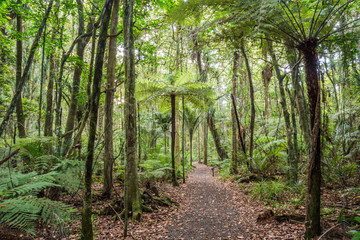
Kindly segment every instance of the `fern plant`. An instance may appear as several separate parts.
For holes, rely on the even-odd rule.
[[[28,196],[23,196],[11,199],[8,199],[0,202],[0,223],[8,224],[9,227],[21,229],[34,235],[35,235],[35,228],[37,223],[40,219],[44,222],[48,224],[55,220],[55,216],[61,219],[69,220],[70,218],[71,207],[63,203],[55,201],[45,198],[38,198],[34,196],[30,195]]]
[[[34,171],[26,173],[22,173],[18,171],[9,172],[8,169],[0,169],[0,223],[9,225],[9,227],[21,229],[34,235],[35,235],[35,226],[41,221],[47,224],[54,223],[55,220],[68,221],[71,215],[71,207],[68,205],[61,202],[55,201],[45,198],[41,198],[37,197],[40,192],[50,187],[60,187],[59,179],[64,179],[63,173],[60,171],[54,171],[61,166],[59,165],[50,172],[43,174],[39,174]]]

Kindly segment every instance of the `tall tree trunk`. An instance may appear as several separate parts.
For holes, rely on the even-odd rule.
[[[167,136],[165,131],[164,133],[164,153],[166,156],[167,152]]]
[[[92,96],[90,104],[90,123],[88,145],[87,156],[85,166],[85,173],[83,205],[82,224],[82,239],[87,240],[93,240],[93,233],[91,217],[92,213],[92,200],[91,191],[92,181],[93,165],[95,145],[96,135],[97,120],[101,87],[101,82],[103,71],[103,63],[106,45],[107,31],[108,29],[113,1],[109,0],[105,2],[97,49],[95,64],[95,69],[93,81],[92,92]]]
[[[175,103],[175,125],[176,123],[175,130],[176,128],[175,135],[175,159],[176,169],[180,169],[181,160],[180,147],[181,147],[179,129],[180,131],[180,117],[179,104],[176,100]],[[176,99],[176,96],[175,97]]]
[[[196,35],[195,34],[193,40],[195,49],[194,50],[198,67],[198,71],[200,76],[200,82],[201,82],[205,83],[207,80],[206,71],[207,73],[207,68],[205,65],[204,69],[202,65],[201,54],[201,50],[199,45],[198,44],[198,36]],[[203,132],[202,130],[203,136],[202,148],[203,150],[203,162],[206,166],[207,165],[208,157],[208,130],[207,121],[203,121],[202,124]],[[208,118],[208,113],[206,113],[206,118]]]
[[[203,124],[203,154],[204,160],[203,158],[203,162],[206,166],[208,163],[208,127],[207,122],[204,121]],[[208,115],[208,113],[205,114]],[[208,116],[207,117],[208,119]]]
[[[26,81],[28,77],[29,71],[32,64],[35,53],[36,50],[39,44],[40,39],[47,20],[51,11],[54,0],[50,0],[44,16],[34,40],[30,49],[29,55],[21,78],[18,84],[14,95],[3,119],[0,125],[0,136],[2,135],[14,110],[16,105],[19,100]]]
[[[46,112],[44,130],[44,136],[52,136],[53,134],[53,98],[54,82],[56,71],[56,66],[55,53],[51,52],[49,58],[50,65],[49,70],[49,78],[47,90],[46,101]]]
[[[254,137],[255,117],[255,108],[254,91],[252,77],[250,66],[245,49],[244,42],[242,38],[241,44],[241,48],[242,54],[244,58],[247,71],[248,78],[249,82],[250,98],[251,102],[251,111],[250,130],[250,144],[249,155],[252,160],[253,154]]]
[[[193,162],[193,157],[192,159],[193,151],[193,134],[190,134],[189,138],[190,144],[190,165],[193,166],[192,164]]]
[[[262,76],[264,85],[265,109],[265,115],[266,121],[269,117],[269,84],[272,77],[272,67],[270,63],[266,63],[264,68],[262,72]]]
[[[310,108],[310,120],[312,132],[311,147],[309,166],[307,182],[306,211],[306,220],[305,225],[306,227],[305,238],[311,239],[317,236],[321,233],[320,218],[321,174],[321,159],[320,136],[321,117],[320,116],[321,111],[320,96],[320,89],[318,75],[318,60],[316,48],[318,42],[314,39],[307,39],[298,47],[304,56],[304,60],[306,80],[307,89]]]
[[[88,104],[86,105],[85,112],[82,117],[79,128],[74,138],[72,145],[68,150],[67,154],[66,155],[68,159],[72,154],[75,149],[75,146],[79,143],[80,143],[82,133],[85,128],[90,112],[90,100],[92,99],[91,94],[91,90],[93,71],[95,58],[96,38],[96,30],[94,22],[92,18],[91,22],[93,23],[92,30],[93,28],[92,35],[91,55],[90,64],[88,78],[87,86],[87,90]]]
[[[182,167],[183,179],[183,183],[185,183],[185,109],[184,96],[182,96]]]
[[[224,161],[223,160],[228,158],[228,155],[225,149],[221,144],[221,142],[220,137],[215,125],[214,115],[213,114],[209,114],[209,116],[207,120],[208,124],[208,126],[212,135],[215,145],[217,153],[219,157],[220,161]]]
[[[86,37],[80,39],[77,44],[77,61],[74,72],[73,79],[70,104],[67,118],[64,136],[63,135],[64,141],[64,148],[62,154],[65,155],[68,151],[69,147],[70,147],[74,129],[75,122],[78,105],[78,98],[80,86],[81,77],[83,66],[84,55],[86,46],[90,40],[90,36]],[[78,27],[78,36],[84,35],[85,29],[85,22],[84,18],[83,5],[81,0],[76,0],[77,4],[79,17],[78,22],[79,26]],[[89,22],[87,29],[87,33],[91,34],[92,30],[92,21]]]
[[[171,99],[171,108],[172,112],[171,129],[171,151],[172,169],[172,180],[173,186],[177,186],[179,185],[177,181],[176,172],[175,153],[175,143],[176,125],[176,116],[175,112],[176,106],[176,97],[175,93],[170,95]]]
[[[38,136],[42,135],[41,134],[41,122],[42,110],[43,92],[43,86],[46,74],[45,75],[46,69],[44,73],[45,63],[45,53],[46,35],[46,24],[43,36],[42,56],[41,65],[41,69],[40,86],[39,107],[38,126]]]
[[[137,111],[136,109],[137,117],[137,121],[138,125],[137,125],[138,141],[138,164],[142,163],[141,162],[141,158],[142,154],[141,149],[142,151],[141,146],[141,127],[140,120],[141,122],[140,115],[140,105],[141,104],[137,103]]]
[[[134,28],[133,19],[134,0],[123,0],[123,19],[124,41],[124,55],[125,77],[125,102],[124,106],[125,128],[125,136],[126,140],[125,147],[126,162],[125,175],[125,214],[127,215],[131,210],[133,219],[139,219],[141,215],[141,207],[140,196],[138,186],[138,178],[136,157],[137,147],[136,117],[135,81],[134,43],[133,26]]]
[[[296,109],[295,111],[296,105],[296,99],[295,101],[296,96],[295,91],[292,95],[290,92],[289,88],[286,88],[287,91],[290,99],[291,113],[292,132],[293,136],[293,144],[294,154],[294,158],[292,161],[293,165],[292,167],[297,170],[298,168],[300,156],[299,153],[298,141],[297,136],[297,132],[296,113]],[[293,173],[294,175],[294,181],[297,182],[298,180],[298,173],[297,171]]]
[[[235,115],[235,111],[237,111],[234,107],[236,106],[232,105],[231,112],[231,162],[230,173],[233,174],[237,174],[238,170],[237,168],[238,162],[238,156],[239,154],[238,149],[237,132],[237,128]],[[237,96],[237,79],[238,71],[240,60],[239,50],[235,48],[234,52],[233,61],[233,66],[232,87],[232,95],[236,102]]]
[[[310,150],[311,144],[311,131],[309,119],[309,114],[307,104],[304,95],[302,87],[300,85],[300,75],[298,66],[295,66],[297,61],[297,54],[296,50],[286,47],[287,59],[289,63],[292,68],[291,73],[292,83],[294,87],[297,108],[299,116],[299,120],[300,126],[306,147]]]
[[[282,109],[285,121],[286,132],[286,136],[288,149],[288,163],[290,167],[290,171],[288,173],[288,178],[293,185],[297,180],[297,169],[295,169],[295,167],[294,160],[295,162],[294,148],[292,140],[293,140],[292,135],[292,131],[290,119],[290,115],[288,111],[285,92],[283,81],[285,77],[285,75],[282,76],[280,72],[280,68],[276,57],[273,48],[272,42],[268,40],[269,50],[270,54],[273,61],[273,63],[278,81],[280,94],[280,102]]]
[[[17,25],[16,25],[18,36],[16,43],[16,88],[17,90],[21,81],[23,54],[22,55],[23,50],[22,37],[23,30],[22,23],[22,18],[19,12],[16,17],[17,21]],[[25,119],[23,111],[22,101],[22,97],[20,92],[19,99],[16,105],[16,113],[17,123],[18,133],[20,138],[24,138],[26,137],[25,124]],[[17,4],[22,4],[21,0],[17,0]]]
[[[116,52],[117,31],[119,11],[119,0],[114,0],[114,4],[112,13],[110,29],[110,35],[108,57],[107,77],[107,81],[105,103],[105,111],[104,148],[104,178],[103,195],[108,198],[112,197],[111,196],[113,183],[113,178],[112,174],[114,158],[113,153],[113,105],[115,89],[115,79],[116,57],[117,50]]]
[[[49,68],[49,79],[47,88],[46,103],[46,110],[44,129],[44,136],[52,136],[53,134],[53,97],[54,83],[56,76],[56,70],[57,66],[55,57],[56,53],[56,49],[54,48],[50,51],[49,60],[50,65]],[[54,42],[56,37],[56,28],[54,27],[53,26],[51,39],[53,43]]]
[[[200,141],[201,141],[200,136],[200,129],[202,128],[198,127],[197,136],[197,140],[198,156],[198,162],[201,163],[201,149],[200,144],[201,146]]]

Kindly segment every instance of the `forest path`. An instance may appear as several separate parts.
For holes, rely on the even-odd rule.
[[[194,163],[195,168],[188,178],[186,184],[181,185],[180,190],[184,198],[184,203],[172,218],[171,225],[167,227],[168,234],[166,239],[246,239],[241,222],[243,218],[235,206],[233,200],[233,192],[227,188],[223,183],[211,175],[211,168],[198,163]]]

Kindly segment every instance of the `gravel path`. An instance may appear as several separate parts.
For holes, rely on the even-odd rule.
[[[173,218],[171,226],[167,228],[168,234],[167,239],[247,239],[246,235],[242,228],[241,217],[234,204],[232,192],[227,189],[221,182],[211,175],[211,169],[201,164],[195,163],[196,167],[181,190],[184,197],[185,203],[176,214]]]

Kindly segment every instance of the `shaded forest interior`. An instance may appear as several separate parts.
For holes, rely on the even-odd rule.
[[[142,0],[2,0],[0,7],[0,239],[307,239],[360,239],[360,2],[352,0],[253,0]]]

